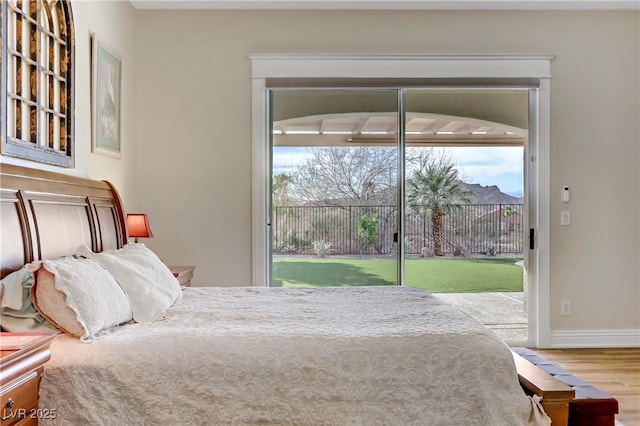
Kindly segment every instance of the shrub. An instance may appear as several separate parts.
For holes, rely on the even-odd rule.
[[[331,245],[329,242],[322,240],[313,240],[312,242],[312,246],[313,250],[319,258],[320,257],[324,257],[329,253],[331,249]]]
[[[377,243],[378,237],[377,227],[380,217],[379,213],[375,213],[371,218],[367,215],[360,215],[359,220],[357,232],[360,243],[364,246],[365,249],[368,249]]]

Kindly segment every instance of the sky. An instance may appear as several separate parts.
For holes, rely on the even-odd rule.
[[[521,197],[523,193],[523,147],[449,147],[445,148],[432,148],[436,150],[446,150],[456,162],[465,183],[476,183],[486,186],[496,185],[503,192],[514,196]],[[274,147],[273,158],[273,164],[274,174],[291,172],[309,156],[308,148],[286,147]]]

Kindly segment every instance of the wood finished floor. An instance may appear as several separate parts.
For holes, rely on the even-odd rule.
[[[619,413],[615,418],[625,426],[640,426],[640,348],[623,349],[551,349],[547,350],[535,349],[533,350],[550,361],[555,362],[574,375],[588,382],[594,386],[612,395],[618,400],[619,408]]]

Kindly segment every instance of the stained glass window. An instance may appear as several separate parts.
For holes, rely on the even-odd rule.
[[[68,167],[74,167],[73,132],[73,81],[74,41],[71,5],[69,1],[57,0],[9,0],[2,2],[2,118],[2,154]]]

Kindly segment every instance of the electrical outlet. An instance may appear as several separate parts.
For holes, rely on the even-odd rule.
[[[571,302],[569,301],[562,301],[561,304],[561,315],[563,316],[567,316],[571,315]]]

